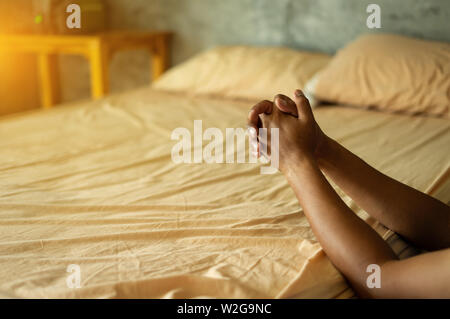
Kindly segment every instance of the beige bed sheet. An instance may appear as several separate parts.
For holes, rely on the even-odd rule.
[[[352,291],[315,241],[311,230],[291,190],[281,175],[259,175],[259,164],[172,164],[170,153],[175,142],[170,140],[171,131],[177,127],[192,128],[194,119],[203,119],[203,127],[243,127],[250,103],[186,97],[145,89],[97,101],[0,119],[0,293],[1,297],[66,298],[193,298],[199,297],[240,298],[342,298],[354,296]],[[450,120],[394,115],[340,107],[319,107],[314,113],[325,131],[380,170],[420,190],[425,191],[446,202],[450,200]],[[69,264],[78,264],[81,270],[81,288],[68,288],[66,282]],[[343,199],[363,218],[368,217],[344,194]],[[370,223],[386,238],[393,235],[369,218]],[[403,253],[406,245],[396,240],[398,253]]]

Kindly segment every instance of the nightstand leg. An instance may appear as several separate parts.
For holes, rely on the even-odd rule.
[[[59,76],[57,62],[57,56],[49,54],[38,54],[38,64],[40,81],[41,93],[41,103],[43,108],[50,108],[54,105],[60,103],[60,95]]]
[[[101,98],[107,94],[109,90],[109,56],[107,47],[100,41],[96,41],[91,47],[90,51],[91,83],[92,97],[95,99]]]
[[[168,40],[166,36],[156,38],[153,48],[152,61],[152,79],[153,81],[160,77],[164,73],[168,67]]]

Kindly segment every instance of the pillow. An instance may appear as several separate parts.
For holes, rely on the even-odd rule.
[[[330,59],[328,55],[317,53],[298,51],[286,48],[270,47],[228,46],[230,47],[218,47],[200,54],[170,70],[153,84],[154,88],[165,90],[187,92],[193,94],[205,94],[223,97],[240,98],[255,100],[272,99],[276,94],[281,93],[291,96],[295,89],[304,87],[309,78],[326,65]]]
[[[373,107],[381,110],[414,114],[419,113],[437,116],[449,117],[450,95],[450,44],[413,39],[396,35],[377,34],[364,35],[340,51],[320,73],[314,87],[314,96],[323,101],[360,107]]]

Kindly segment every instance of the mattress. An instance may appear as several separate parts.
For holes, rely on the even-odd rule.
[[[183,127],[193,131],[194,120],[202,120],[203,128],[214,127],[221,129],[244,127],[250,102],[185,96],[145,88],[93,102],[86,102],[0,119],[0,296],[23,298],[344,298],[355,296],[342,275],[331,263],[317,242],[292,191],[281,174],[260,175],[261,164],[174,164],[170,152],[176,141],[170,140],[174,128]],[[445,202],[450,201],[450,121],[438,118],[405,116],[332,105],[315,108],[316,118],[324,131],[382,172]],[[372,219],[349,198],[336,188],[350,208],[379,232],[400,255],[406,255],[413,247]],[[68,280],[73,274],[71,264],[78,267],[79,288],[70,285]]]

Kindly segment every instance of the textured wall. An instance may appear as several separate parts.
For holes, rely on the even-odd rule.
[[[106,0],[110,11],[110,26],[116,29],[168,29],[175,32],[172,61],[177,64],[198,52],[219,44],[235,44],[280,45],[332,53],[362,33],[371,31],[366,26],[367,13],[366,8],[369,3],[378,3],[382,8],[382,28],[376,32],[389,32],[442,41],[450,41],[450,0],[252,0]],[[117,91],[145,84],[149,81],[149,74],[141,70],[148,70],[149,66],[146,53],[138,53],[117,54],[112,63],[112,90]],[[64,96],[69,99],[88,95],[87,65],[80,67],[80,59],[66,59],[65,69],[81,75],[81,80],[74,76],[65,77],[65,85]]]

